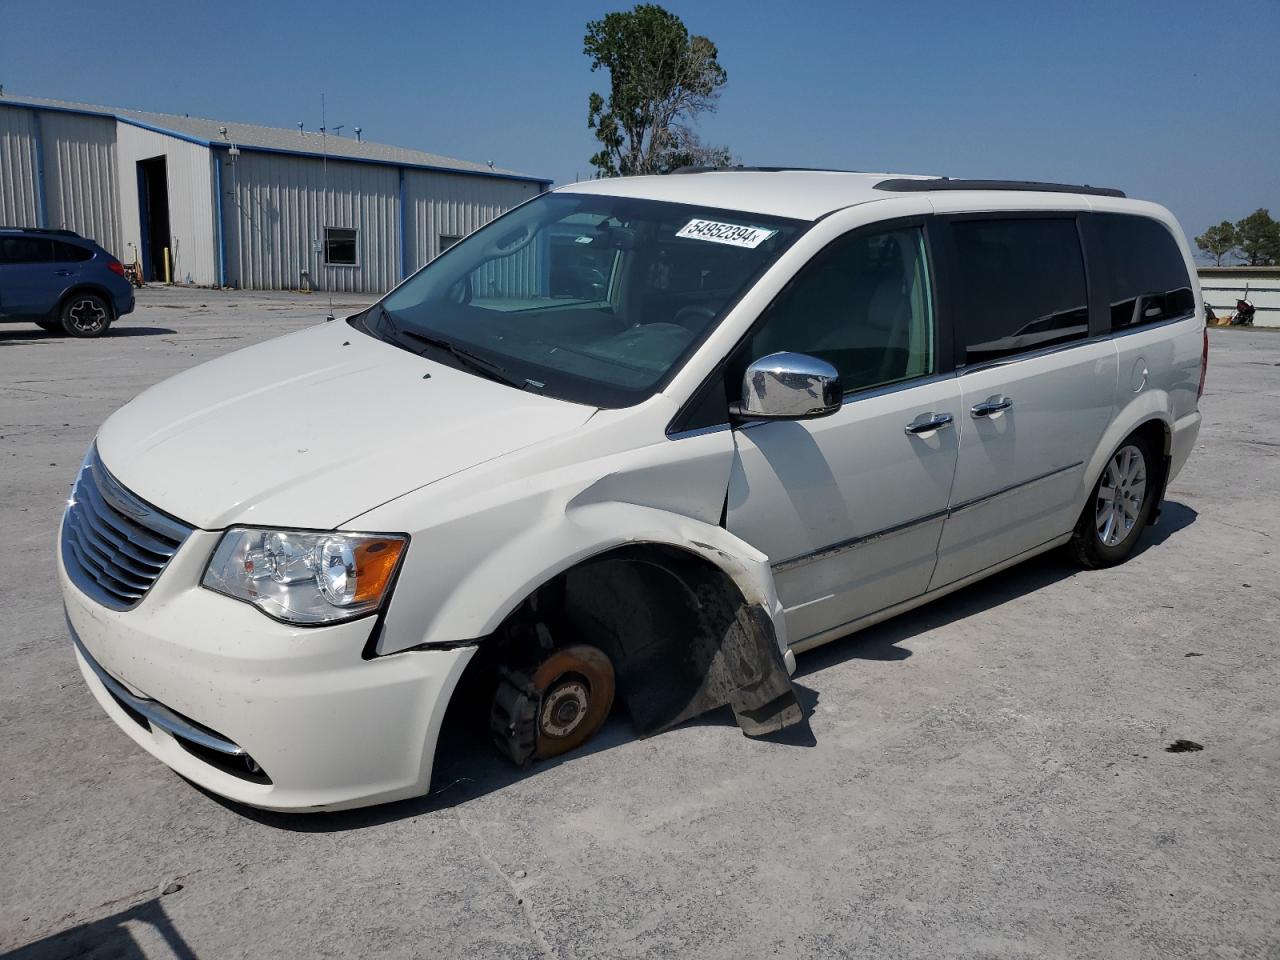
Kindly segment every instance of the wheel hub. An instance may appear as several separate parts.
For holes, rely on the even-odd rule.
[[[1105,469],[1098,491],[1095,519],[1097,536],[1104,546],[1114,547],[1120,544],[1131,534],[1140,516],[1144,501],[1147,476],[1144,454],[1136,445],[1126,445],[1115,454]]]
[[[560,682],[545,694],[539,719],[540,731],[544,736],[562,738],[571,735],[586,716],[590,703],[589,690],[581,680],[571,679]]]

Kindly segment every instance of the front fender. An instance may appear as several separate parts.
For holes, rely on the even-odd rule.
[[[587,502],[574,501],[562,513],[552,514],[524,530],[478,564],[451,591],[416,644],[426,646],[488,636],[535,589],[578,564],[623,545],[656,544],[677,548],[704,558],[724,572],[739,589],[748,605],[767,610],[781,651],[786,651],[786,627],[767,556],[720,527],[697,519],[648,506],[619,502]]]

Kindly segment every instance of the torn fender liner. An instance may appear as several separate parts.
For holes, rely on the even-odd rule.
[[[778,731],[804,719],[767,611],[762,606],[745,604],[727,577],[698,565],[621,559],[592,565],[570,575],[569,598],[573,617],[592,634],[590,641],[606,643],[620,675],[619,692],[640,735],[652,735],[708,711],[729,704],[744,734],[758,736]]]

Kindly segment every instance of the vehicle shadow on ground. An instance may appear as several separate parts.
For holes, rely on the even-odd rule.
[[[61,333],[54,333],[40,329],[0,330],[0,346],[8,344],[27,343],[41,340],[75,342],[77,339]],[[113,326],[99,339],[169,335],[177,334],[176,330],[164,327],[144,326]]]
[[[157,896],[146,901],[96,921],[85,923],[51,934],[33,942],[1,954],[0,960],[63,960],[70,957],[108,957],[112,960],[144,960],[148,955],[129,928],[149,927],[162,939],[170,954],[178,960],[198,960],[195,953],[174,926]]]
[[[590,743],[570,755],[518,768],[494,754],[481,711],[452,705],[441,734],[433,776],[433,789],[427,796],[348,812],[309,814],[282,814],[248,808],[203,791],[216,802],[254,820],[286,831],[329,832],[358,829],[456,806],[582,758],[638,739],[619,707],[604,728]],[[960,621],[1075,575],[1095,575],[1082,569],[1065,550],[1053,550],[914,610],[836,640],[798,657],[793,684],[806,719],[800,724],[762,739],[800,747],[817,745],[809,720],[818,704],[820,692],[800,681],[835,666],[857,659],[884,662],[903,661],[914,654],[904,643],[917,635]],[[1149,529],[1131,559],[1160,544],[1194,522],[1197,512],[1181,503],[1166,501],[1158,526]],[[724,707],[693,719],[688,724],[736,727],[731,709]]]

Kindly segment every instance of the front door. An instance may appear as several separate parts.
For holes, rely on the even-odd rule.
[[[736,455],[727,504],[727,528],[770,557],[792,647],[802,649],[828,638],[824,634],[925,591],[933,570],[957,459],[957,429],[948,419],[959,415],[959,387],[954,377],[942,373],[923,223],[905,221],[856,230],[834,241],[810,261],[764,313],[730,368],[731,382],[740,382],[742,369],[753,360],[784,349],[829,360],[840,372],[845,393],[844,406],[833,416],[809,421],[753,423],[735,430]]]
[[[1117,368],[1115,345],[1108,339],[1090,339],[1088,290],[1079,233],[1074,213],[1025,217],[993,216],[953,220],[950,229],[956,360],[961,394],[959,465],[931,589],[942,587],[1030,550],[1071,531],[1083,503],[1086,466],[1114,412]]]

